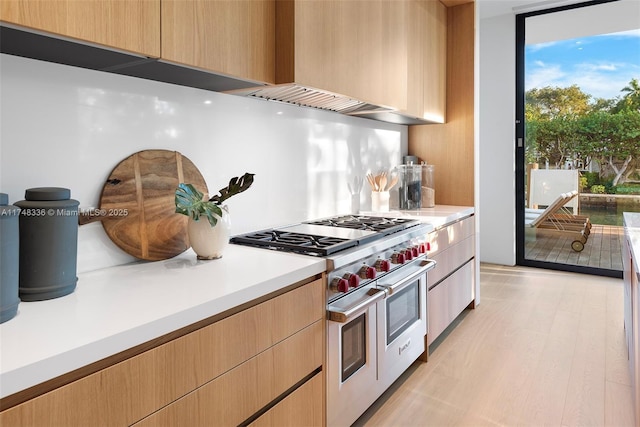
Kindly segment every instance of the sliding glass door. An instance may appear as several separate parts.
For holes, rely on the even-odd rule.
[[[517,251],[517,264],[618,277],[622,275],[622,211],[640,211],[640,25],[636,19],[624,19],[639,6],[628,1],[594,1],[566,7],[517,15],[516,185]]]

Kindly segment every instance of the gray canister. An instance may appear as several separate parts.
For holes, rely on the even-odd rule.
[[[20,302],[18,289],[19,279],[19,216],[20,208],[8,204],[8,195],[4,193],[0,193],[0,324],[12,319],[17,314],[18,306]]]
[[[70,189],[55,187],[28,188],[25,193],[25,200],[14,204],[21,208],[19,225],[20,233],[20,245],[19,294],[22,301],[35,301],[51,299],[67,295],[74,291],[77,281],[78,201],[70,199]]]

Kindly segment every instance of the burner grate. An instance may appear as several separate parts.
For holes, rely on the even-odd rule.
[[[379,232],[383,234],[389,234],[406,228],[416,223],[415,220],[403,218],[393,218],[369,216],[351,215],[347,215],[306,222],[306,224],[338,227]]]
[[[355,246],[357,242],[349,239],[300,233],[288,232],[276,230],[267,230],[259,232],[236,236],[231,239],[232,243],[291,251],[306,254],[324,256]]]

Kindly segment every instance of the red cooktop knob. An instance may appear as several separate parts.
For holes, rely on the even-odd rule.
[[[418,257],[420,253],[418,248],[419,247],[415,246],[411,248],[412,255],[415,259],[416,258]]]
[[[391,258],[391,262],[395,264],[403,264],[405,261],[405,255],[402,253],[401,253],[395,252],[397,253],[393,253]]]
[[[418,245],[418,249],[419,253],[427,253],[427,247],[428,243],[423,243]]]
[[[375,267],[377,271],[382,272],[388,272],[391,268],[391,264],[388,260],[378,259],[375,264]]]
[[[411,249],[409,248],[404,251],[405,258],[408,262],[409,261],[413,259],[413,255]]]
[[[358,273],[359,277],[363,279],[374,279],[376,276],[376,272],[375,268],[365,265],[363,265],[360,269]]]
[[[349,288],[349,284],[348,281],[343,278],[334,278],[331,283],[330,286],[331,290],[335,291],[336,292],[347,292]]]
[[[347,273],[342,277],[347,280],[349,287],[354,288],[355,288],[359,285],[360,281],[360,277],[358,275],[350,273]]]
[[[431,247],[430,242],[427,242],[426,245],[426,249],[427,251],[431,251]]]

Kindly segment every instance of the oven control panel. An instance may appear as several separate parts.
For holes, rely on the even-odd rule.
[[[327,302],[331,302],[360,287],[366,285],[388,273],[399,269],[402,265],[420,257],[425,257],[429,250],[428,243],[423,239],[412,239],[412,240],[399,244],[388,249],[359,260],[328,273],[327,296]]]

